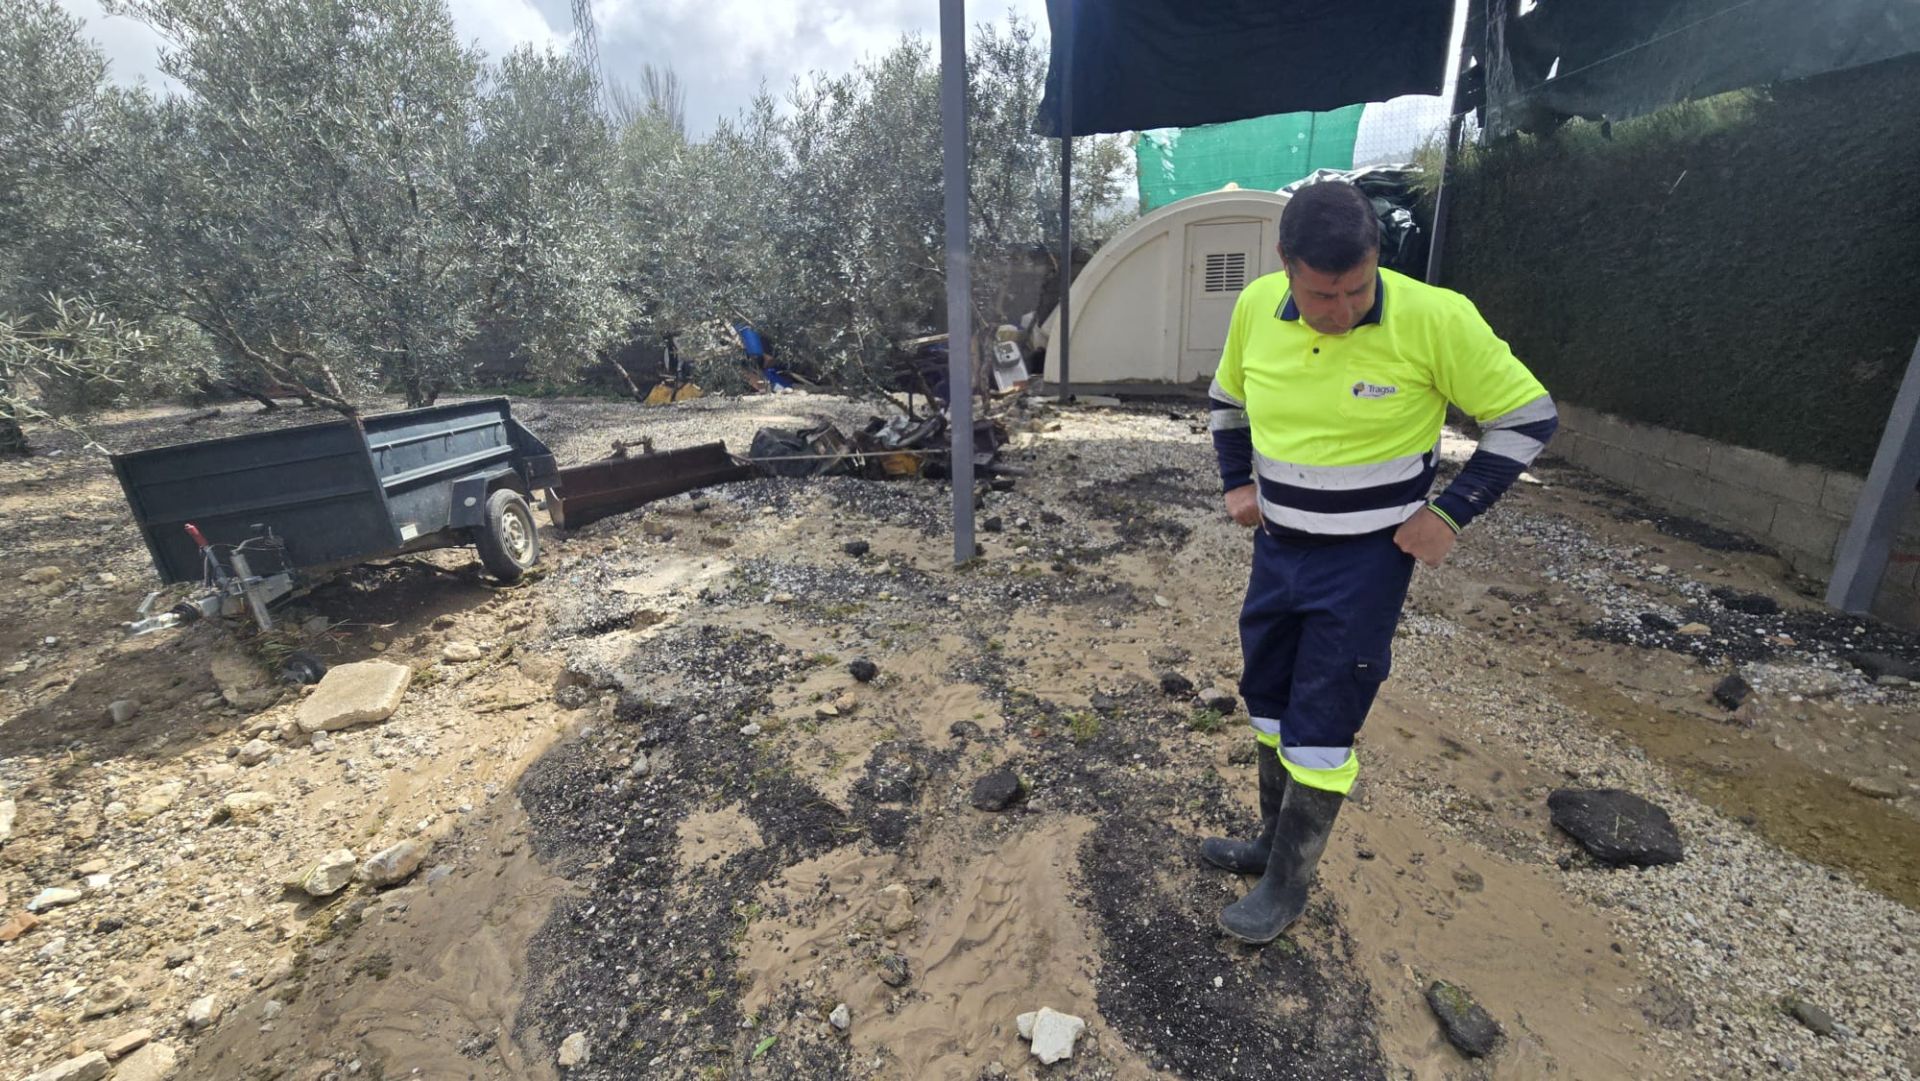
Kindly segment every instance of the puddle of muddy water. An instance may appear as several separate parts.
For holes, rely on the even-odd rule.
[[[1562,700],[1639,745],[1649,756],[1674,773],[1690,793],[1729,816],[1749,824],[1767,840],[1817,864],[1852,873],[1863,884],[1907,906],[1920,909],[1920,822],[1882,801],[1850,791],[1846,780],[1824,772],[1805,756],[1780,751],[1762,738],[1677,712],[1645,706],[1585,675],[1570,675],[1561,690]]]

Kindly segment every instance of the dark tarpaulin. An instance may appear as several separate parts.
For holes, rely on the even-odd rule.
[[[1920,4],[1912,0],[1746,0],[1542,0],[1527,14],[1519,14],[1520,0],[1486,0],[1485,38],[1475,43],[1486,73],[1487,128],[1494,133],[1547,130],[1567,117],[1617,120],[1645,114],[1671,104],[1737,89],[1844,69],[1920,51]]]
[[[1066,62],[1064,24],[1067,3],[1073,4],[1073,136],[1200,125],[1289,112],[1321,111],[1408,94],[1438,94],[1443,89],[1453,8],[1453,0],[1048,0],[1053,45],[1045,92],[1035,126],[1041,135],[1061,136],[1059,79]]]

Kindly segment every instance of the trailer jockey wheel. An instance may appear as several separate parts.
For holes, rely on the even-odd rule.
[[[328,670],[326,664],[312,653],[303,650],[290,653],[281,665],[280,676],[284,681],[298,685],[318,684]]]
[[[510,489],[500,489],[491,494],[487,502],[485,520],[475,535],[475,546],[483,564],[496,578],[505,583],[515,582],[537,561],[539,552],[537,532],[531,510],[523,496]]]

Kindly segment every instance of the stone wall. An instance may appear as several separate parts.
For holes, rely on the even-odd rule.
[[[1863,484],[1860,476],[1796,463],[1772,454],[1632,421],[1560,401],[1562,425],[1548,451],[1685,515],[1704,519],[1774,547],[1794,570],[1825,583],[1831,574],[1838,545],[1846,529]],[[1920,500],[1908,510],[1874,606],[1874,614],[1903,626],[1920,628]]]

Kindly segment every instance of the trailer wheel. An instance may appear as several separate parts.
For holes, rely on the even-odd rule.
[[[302,650],[288,654],[280,669],[280,675],[284,681],[298,685],[309,685],[319,683],[329,669],[320,658],[309,652]]]
[[[530,507],[518,492],[503,488],[492,493],[488,498],[484,523],[475,533],[475,547],[485,568],[503,583],[514,583],[537,562],[539,553],[537,531]]]

